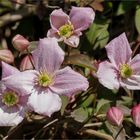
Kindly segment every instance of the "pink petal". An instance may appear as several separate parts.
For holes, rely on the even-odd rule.
[[[5,62],[8,63],[13,63],[14,61],[14,56],[10,50],[6,49],[0,49],[0,60]]]
[[[34,91],[29,98],[29,100],[28,105],[30,109],[40,114],[48,116],[52,116],[50,115],[60,110],[62,104],[61,101],[60,97],[56,94],[54,94],[49,91],[48,92],[44,90],[45,91],[40,92],[39,90],[39,92],[36,90],[34,90]]]
[[[6,77],[14,74],[19,73],[19,70],[16,68],[4,62],[2,62],[2,79]]]
[[[138,75],[139,76],[135,75],[130,76],[132,77],[126,79],[122,79],[120,80],[120,84],[121,86],[131,90],[140,90],[140,76]]]
[[[50,86],[50,88],[52,91],[53,92],[59,94],[64,94],[68,96],[72,96],[71,95],[78,92],[87,90],[87,89],[89,85],[89,84],[86,78],[84,77],[80,74],[74,71],[69,67],[66,67],[66,68],[59,70],[56,74],[55,82],[54,85]]]
[[[57,39],[51,38],[43,38],[45,39],[40,39],[38,47],[33,53],[33,59],[35,63],[35,67],[38,71],[39,70],[43,68],[47,69],[47,71],[51,73],[60,68],[60,66],[62,63],[64,59],[64,53],[63,51],[59,46],[56,40]]]
[[[133,73],[136,74],[140,74],[140,54],[138,54],[131,60],[130,65],[133,70]]]
[[[19,95],[24,96],[24,95],[31,94],[35,83],[34,82],[35,79],[38,73],[39,72],[37,72],[34,70],[29,70],[27,71],[21,72],[17,74],[15,74],[6,78],[5,77],[2,81],[5,85],[7,87],[17,92]]]
[[[71,47],[77,47],[79,44],[79,37],[77,36],[73,36],[75,35],[71,36],[70,38],[64,40],[64,42],[70,46]]]
[[[85,30],[92,24],[95,17],[95,13],[91,8],[85,7],[72,7],[71,11],[70,12],[70,19],[74,27],[75,31],[75,32],[79,32]]]
[[[26,55],[22,60],[20,64],[20,71],[30,70],[34,69],[33,66],[32,62],[33,64],[33,59],[31,55]]]
[[[119,89],[119,82],[117,76],[117,72],[114,66],[110,63],[107,61],[103,61],[105,62],[101,62],[99,65],[98,71],[97,72],[97,76],[100,83],[106,87],[110,89]]]
[[[61,38],[60,37],[57,33],[58,31],[53,29],[49,29],[47,33],[47,37],[51,37],[52,38],[53,37],[57,39]]]
[[[59,10],[55,10],[51,13],[50,18],[50,22],[52,29],[57,30],[58,29],[63,25],[67,24],[69,20],[69,16],[65,13],[61,10],[63,9],[57,9]]]
[[[9,112],[11,113],[3,111],[0,107],[0,126],[15,126],[22,122],[22,121],[24,118],[24,109],[23,108],[20,110],[16,112],[11,112],[13,111]]]
[[[130,48],[130,46],[126,37],[125,33],[122,33],[122,34],[114,39],[108,44],[107,44],[106,48],[108,57],[110,60],[114,65],[119,66],[120,64],[124,64],[129,62],[131,57],[132,52]]]

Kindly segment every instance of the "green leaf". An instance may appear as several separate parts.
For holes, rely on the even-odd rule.
[[[138,136],[140,136],[140,132],[138,131],[137,131],[134,133]]]
[[[100,99],[97,104],[96,110],[96,114],[106,113],[107,109],[110,107],[110,103],[111,101],[104,99]]]
[[[69,98],[67,96],[61,95],[63,96],[60,96],[62,102],[62,106],[60,111],[61,113],[62,116],[64,113],[65,109],[69,102]]]
[[[88,56],[86,55],[81,54],[77,54],[75,55],[71,55],[68,57],[66,57],[65,62],[65,63],[70,64],[77,65],[85,68],[85,67],[89,68],[93,70],[95,70],[95,69]]]
[[[87,99],[83,99],[81,106],[86,107],[87,107],[93,103],[93,100],[95,96],[96,95],[92,94],[87,97],[84,97]]]
[[[109,38],[109,32],[107,31],[108,27],[109,24],[106,22],[104,23],[100,24],[102,23],[96,23],[92,24],[89,30],[86,34],[87,38],[91,45],[95,45],[94,48],[98,48],[96,47],[101,46],[101,47],[105,46]]]
[[[131,1],[127,0],[129,1],[123,1],[119,4],[116,14],[118,16],[124,14],[130,10],[130,9],[135,8],[136,3],[137,5],[136,1]]]
[[[76,121],[81,122],[85,121],[88,117],[88,110],[83,108],[82,106],[81,108],[79,108],[75,110],[71,113],[71,115]]]
[[[140,35],[140,6],[137,6],[137,9],[135,15],[135,25],[138,32]]]
[[[123,3],[120,3],[118,7],[116,15],[118,16],[124,14],[125,12],[125,10],[123,6]]]
[[[133,140],[140,140],[140,135],[139,137],[137,137]]]
[[[101,48],[105,47],[105,46],[107,43],[109,39],[109,32],[106,30],[105,30],[101,33],[103,34],[99,34],[101,35],[97,38],[97,41],[95,45],[94,44],[94,49],[96,49],[99,45],[100,47]]]
[[[105,123],[109,131],[112,133],[112,135],[115,139],[116,135],[118,135],[117,138],[115,140],[126,140],[126,137],[125,137],[126,135],[125,129],[122,129],[122,126],[119,126],[119,127],[118,126],[114,126],[110,124],[107,120],[106,123]],[[118,135],[118,132],[120,131],[119,135]],[[122,129],[122,130],[121,129]],[[120,130],[121,130],[121,131]]]

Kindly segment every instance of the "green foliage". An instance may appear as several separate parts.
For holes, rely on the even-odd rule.
[[[79,122],[84,122],[87,118],[88,120],[88,110],[86,108],[80,107],[82,108],[75,109],[71,114],[71,115],[75,120]]]
[[[137,6],[135,16],[135,22],[136,28],[139,34],[140,34],[140,6]]]
[[[103,24],[102,22],[100,23],[95,23],[92,25],[91,26],[89,30],[86,34],[88,40],[93,47],[93,49],[97,49],[97,47],[100,47],[101,48],[105,46],[108,41],[109,37],[109,33],[107,29],[108,29],[109,24],[108,24],[106,20]]]
[[[110,106],[110,103],[111,101],[103,99],[100,99],[97,104],[96,110],[96,114],[106,114],[107,111]]]

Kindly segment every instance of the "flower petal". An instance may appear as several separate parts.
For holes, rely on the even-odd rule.
[[[10,113],[6,112],[2,109],[0,107],[0,126],[15,126],[19,124],[21,121],[22,123],[22,121],[24,118],[24,109],[23,108],[17,112],[13,112],[11,111]]]
[[[70,12],[70,19],[74,27],[75,31],[75,32],[79,33],[79,32],[87,29],[92,23],[95,17],[95,12],[91,9],[93,8],[83,7],[75,7],[73,6]]]
[[[109,43],[107,44],[106,48],[108,57],[113,64],[116,65],[117,68],[120,64],[125,64],[129,62],[131,57],[132,52],[130,46],[126,37],[125,33],[122,33],[122,34],[114,39]]]
[[[2,62],[2,79],[8,76],[18,73],[20,71],[18,69],[4,62]]]
[[[60,97],[56,94],[51,93],[48,89],[48,93],[47,91],[42,91],[42,92],[35,90],[34,91],[29,98],[28,105],[30,109],[40,114],[48,116],[52,116],[50,115],[60,110],[62,104],[61,101]]]
[[[129,78],[125,79],[121,79],[120,81],[120,85],[125,88],[132,90],[140,90],[140,76],[134,75],[133,75]]]
[[[97,76],[100,83],[106,87],[110,89],[119,89],[119,82],[117,77],[117,73],[115,68],[112,64],[107,61],[103,61],[105,62],[101,62],[99,65],[98,71],[97,72]]]
[[[61,10],[63,9],[57,9],[59,10],[55,10],[51,13],[50,18],[50,22],[52,29],[56,30],[60,28],[62,26],[68,23],[69,19],[69,16],[65,13]]]
[[[10,50],[6,49],[0,49],[0,60],[5,62],[8,63],[13,63],[14,61],[14,56]]]
[[[77,36],[73,36],[75,35],[71,36],[70,38],[64,40],[65,43],[72,47],[77,47],[79,44],[79,37]]]
[[[64,59],[64,53],[63,51],[59,46],[56,40],[57,39],[51,38],[43,38],[45,39],[40,39],[39,44],[37,49],[33,51],[33,59],[35,64],[35,68],[38,70],[42,69],[43,68],[47,69],[47,71],[51,73],[60,68],[60,66],[62,63]]]
[[[57,39],[61,38],[60,37],[57,33],[57,30],[51,29],[49,29],[47,33],[47,37],[51,37],[52,38],[53,37]]]
[[[136,74],[140,74],[140,54],[138,54],[131,60],[130,65],[133,70],[133,73]]]
[[[69,67],[66,67],[66,68],[59,70],[56,74],[55,82],[54,85],[50,86],[50,89],[55,93],[60,94],[64,94],[68,96],[72,96],[71,95],[78,92],[87,90],[87,89],[89,85],[89,84],[86,78],[84,77],[80,74],[74,71]]]
[[[2,81],[3,84],[4,82],[4,85],[10,89],[11,89],[15,91],[22,96],[26,95],[27,94],[31,94],[33,88],[35,83],[34,82],[36,81],[34,81],[38,73],[39,72],[37,72],[34,70],[30,70],[22,72],[21,72],[17,74],[15,74],[6,78],[5,77]]]

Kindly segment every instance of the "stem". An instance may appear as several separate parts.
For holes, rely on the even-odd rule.
[[[132,98],[132,95],[131,91],[126,88],[124,88],[124,89],[130,98],[131,96]]]
[[[33,67],[34,70],[35,68],[35,67],[32,60],[30,53],[28,49],[26,49],[27,53],[28,56],[31,63]]]
[[[112,136],[109,135],[95,130],[91,129],[87,129],[84,131],[82,132],[85,133],[96,136],[100,138],[102,138],[106,140],[114,140]]]
[[[140,43],[138,43],[134,49],[132,53],[132,57],[133,57],[140,45]]]
[[[114,140],[117,140],[117,138],[122,130],[123,130],[123,126],[122,126],[115,137]]]
[[[93,123],[85,124],[84,127],[89,127],[100,126],[104,123],[101,122],[96,122],[98,123]]]
[[[58,118],[55,119],[48,123],[39,130],[34,137],[35,138],[30,139],[32,140],[36,140],[35,139],[41,132],[42,130],[43,132],[43,129],[47,128],[47,127],[52,125],[53,124],[58,121]]]

